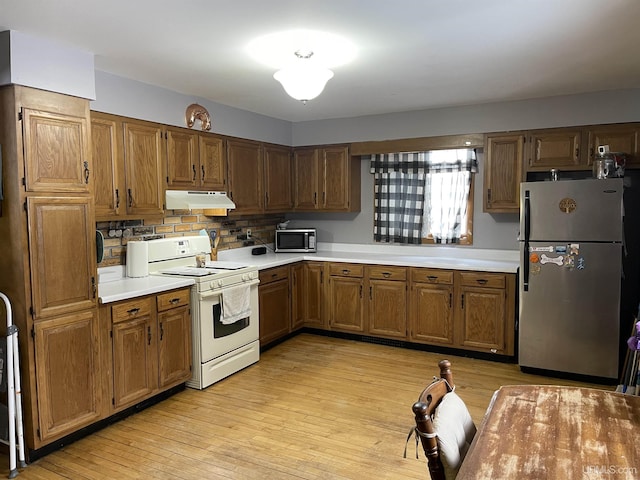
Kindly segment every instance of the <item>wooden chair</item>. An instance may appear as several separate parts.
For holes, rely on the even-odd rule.
[[[440,370],[440,378],[436,379],[422,391],[417,402],[412,407],[415,417],[416,426],[415,431],[416,438],[419,438],[427,458],[429,472],[432,480],[449,480],[454,478],[474,435],[476,430],[470,415],[464,403],[454,392],[455,387],[451,370],[451,363],[447,360],[443,360],[438,363]],[[447,413],[437,411],[447,395],[451,395],[441,409]],[[438,428],[443,429],[447,427],[448,431],[442,431],[438,432]],[[436,417],[441,413],[440,418]]]

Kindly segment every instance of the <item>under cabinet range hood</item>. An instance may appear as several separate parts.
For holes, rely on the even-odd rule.
[[[173,210],[187,210],[200,209],[224,212],[225,215],[227,209],[236,209],[236,206],[224,191],[199,191],[177,190],[166,190],[166,209]]]

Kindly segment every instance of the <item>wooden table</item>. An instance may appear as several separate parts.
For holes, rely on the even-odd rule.
[[[485,480],[568,479],[640,479],[640,397],[624,395],[610,391],[577,387],[520,385],[502,387],[496,392],[459,472],[457,480],[481,479]]]

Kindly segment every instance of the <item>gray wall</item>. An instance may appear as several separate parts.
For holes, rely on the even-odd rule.
[[[522,101],[398,113],[363,117],[292,123],[264,116],[98,71],[96,71],[96,99],[90,107],[95,110],[185,127],[184,112],[189,103],[199,103],[207,108],[212,118],[212,131],[222,134],[292,146],[419,137],[466,133],[477,133],[604,123],[640,121],[640,89],[623,90]],[[319,231],[319,241],[372,244],[373,207],[373,177],[369,172],[367,162],[363,162],[361,170],[361,212],[340,214],[288,214],[292,226],[316,226]],[[473,246],[459,248],[517,249],[518,217],[514,214],[487,214],[482,211],[482,175],[484,164],[483,151],[478,151],[480,171],[475,178]]]

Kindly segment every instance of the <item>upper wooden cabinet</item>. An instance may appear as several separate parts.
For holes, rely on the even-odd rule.
[[[520,183],[523,179],[522,172],[524,155],[525,133],[515,133],[508,135],[486,135],[485,143],[484,184],[484,211],[493,213],[502,212],[519,212],[519,195]]]
[[[580,129],[561,129],[539,130],[529,132],[528,139],[529,143],[528,156],[528,170],[547,170],[551,168],[578,169],[587,167],[587,163],[581,153],[581,139],[582,133]]]
[[[57,113],[27,108],[22,108],[22,112],[25,165],[25,185],[28,192],[71,192],[86,193],[90,192],[91,166],[91,153],[88,141],[87,117],[63,113]]]
[[[256,214],[263,213],[264,209],[263,180],[263,145],[258,142],[230,139],[227,143],[228,191],[230,197],[236,205],[236,209],[231,213],[240,214]]]
[[[195,132],[184,128],[167,127],[167,174],[168,188],[192,188],[206,190],[224,190],[226,185],[224,146],[224,142],[222,138],[212,134]]]
[[[264,152],[264,167],[265,211],[270,212],[286,212],[291,210],[293,206],[291,148],[271,145],[265,145]]]
[[[91,111],[93,159],[97,170],[95,194],[96,216],[98,220],[156,215],[163,214],[163,197],[166,184],[164,175],[165,153],[164,126]]]
[[[165,151],[165,143],[163,139],[164,126],[153,123],[127,120],[124,124],[124,154],[127,213],[134,215],[154,215],[163,213],[163,199],[165,187],[163,170]]]
[[[294,182],[295,186],[294,205],[295,210],[302,211],[360,211],[360,157],[350,157],[349,146],[328,146],[323,148],[302,148],[294,150]]]
[[[601,125],[589,127],[585,136],[588,142],[586,148],[586,152],[588,156],[588,162],[590,166],[597,155],[597,147],[601,145],[609,145],[610,152],[622,152],[628,154],[626,165],[627,167],[636,168],[640,168],[640,154],[638,142],[638,138],[640,133],[640,124],[621,124],[617,125]]]

